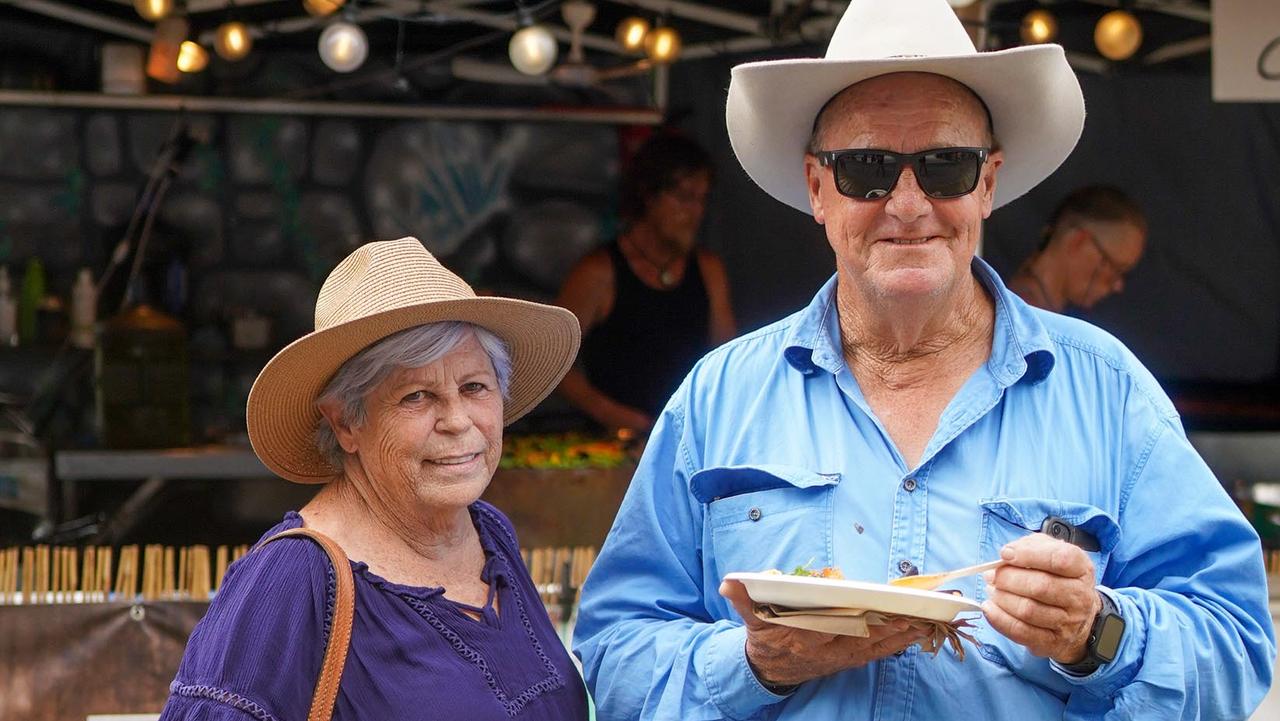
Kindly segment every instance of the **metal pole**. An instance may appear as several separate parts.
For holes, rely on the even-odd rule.
[[[656,125],[662,123],[662,112],[656,108],[555,108],[551,109],[467,106],[395,105],[368,103],[309,101],[263,98],[206,97],[167,95],[133,96],[92,93],[0,90],[0,106],[18,106],[159,111],[178,111],[272,115],[293,115],[405,119],[486,120]]]

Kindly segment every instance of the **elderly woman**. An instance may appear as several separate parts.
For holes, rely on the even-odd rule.
[[[506,298],[479,297],[412,238],[366,244],[346,259],[327,278],[316,304],[316,331],[290,344],[266,365],[248,396],[248,433],[255,451],[269,469],[292,482],[325,484],[301,512],[289,512],[252,552],[232,565],[208,613],[193,632],[161,719],[259,719],[349,719],[586,719],[586,697],[582,681],[547,617],[521,559],[512,525],[497,509],[480,500],[500,460],[503,427],[544,399],[570,366],[580,343],[575,317],[564,309]],[[355,615],[346,617],[353,586]]]

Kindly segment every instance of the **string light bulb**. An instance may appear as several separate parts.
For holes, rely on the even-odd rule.
[[[245,57],[250,51],[252,47],[252,37],[247,26],[241,21],[229,21],[219,26],[216,33],[214,49],[219,56],[228,61],[236,61]]]
[[[512,65],[520,72],[527,75],[542,75],[549,71],[556,61],[558,50],[555,38],[547,28],[541,25],[534,24],[522,28],[514,33],[509,43],[509,55]]]
[[[632,16],[624,19],[618,24],[615,33],[616,40],[627,53],[639,53],[643,51],[646,37],[650,29],[650,23],[641,17]]]
[[[666,26],[653,29],[647,36],[645,40],[645,51],[649,59],[655,63],[662,64],[668,64],[675,61],[680,54],[682,43],[680,35],[674,28]]]
[[[1124,10],[1114,10],[1103,15],[1095,26],[1094,41],[1099,52],[1108,59],[1115,61],[1123,61],[1133,56],[1141,45],[1143,37],[1141,24],[1135,16]]]
[[[313,16],[322,17],[329,15],[335,12],[345,4],[346,0],[302,0],[303,6],[307,13]]]
[[[179,70],[185,73],[197,73],[201,71],[207,66],[209,59],[207,51],[198,43],[187,39],[180,46],[176,63]]]
[[[960,8],[967,7],[973,4],[977,0],[948,0],[949,5],[954,8]]]
[[[155,22],[167,16],[172,13],[174,4],[172,0],[134,0],[134,6],[137,13],[144,19],[150,22]]]
[[[319,37],[318,52],[323,62],[334,71],[344,73],[353,71],[360,67],[367,57],[369,49],[368,39],[363,30],[356,24],[345,21],[339,21],[329,24]]]
[[[1033,44],[1049,43],[1056,38],[1058,31],[1058,22],[1052,13],[1046,9],[1038,8],[1029,12],[1023,17],[1020,28],[1020,35],[1024,43]]]

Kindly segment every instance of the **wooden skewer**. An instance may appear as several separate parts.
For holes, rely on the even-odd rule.
[[[37,545],[37,580],[36,599],[42,603],[48,603],[51,599],[49,598],[51,585],[50,586],[51,555],[49,545]]]
[[[51,546],[51,565],[53,580],[51,587],[54,602],[59,603],[63,602],[65,583],[65,549],[57,546]]]
[[[176,594],[176,579],[175,575],[177,558],[176,549],[172,547],[164,547],[163,555],[164,561],[163,587],[161,597],[164,598],[173,598]]]
[[[82,558],[81,587],[82,598],[86,602],[94,601],[93,594],[96,590],[95,586],[96,578],[96,548],[92,546],[86,546],[83,551]]]
[[[8,605],[10,596],[8,586],[9,572],[9,554],[6,548],[0,556],[0,605]]]
[[[190,580],[188,586],[188,590],[191,598],[197,600],[207,600],[209,596],[209,561],[208,546],[196,545],[191,548],[189,560],[190,566]]]
[[[10,557],[9,550],[5,549],[0,557],[0,604],[6,605],[10,603],[9,570]]]
[[[77,562],[77,557],[78,549],[74,547],[67,548],[67,562],[68,582],[67,586],[69,603],[75,601],[75,593],[79,585],[79,566]]]
[[[130,548],[130,559],[128,592],[131,600],[135,598],[140,591],[141,553],[142,550],[140,546],[135,545]]]
[[[140,549],[138,545],[132,545],[122,549],[121,556],[121,567],[125,572],[125,582],[119,592],[124,594],[125,600],[133,601],[138,593],[138,579]]]
[[[22,588],[24,604],[31,604],[35,602],[35,573],[36,569],[35,554],[35,550],[30,547],[24,547],[22,551],[23,559],[23,581]]]
[[[228,564],[229,548],[225,545],[217,546],[214,579],[214,590],[220,589]]]
[[[111,591],[112,549],[109,547],[99,547],[98,552],[97,575],[96,588],[100,599],[104,600],[110,595]]]

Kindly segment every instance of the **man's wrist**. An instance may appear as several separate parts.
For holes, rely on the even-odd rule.
[[[1074,676],[1089,676],[1104,664],[1113,660],[1118,650],[1119,643],[1124,631],[1124,622],[1116,605],[1107,594],[1097,591],[1100,606],[1091,624],[1085,647],[1083,658],[1075,663],[1059,663],[1063,670]]]
[[[756,667],[748,661],[748,664],[757,681],[768,691],[773,694],[780,696],[787,696],[794,692],[799,686],[799,684],[778,684],[772,683],[763,678]]]
[[[799,684],[786,684],[774,683],[767,680],[751,658],[750,652],[745,653],[748,667],[758,683],[769,692],[779,696],[791,695],[799,686]]]

